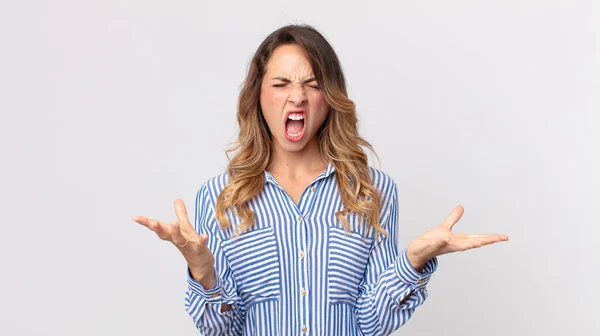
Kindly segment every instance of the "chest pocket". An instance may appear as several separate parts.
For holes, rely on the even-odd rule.
[[[240,297],[247,307],[257,303],[280,299],[280,268],[276,242],[272,228],[268,227],[247,232],[222,242],[221,246],[227,258],[235,280],[238,292]]]
[[[364,277],[369,255],[373,242],[373,238],[365,237],[356,232],[346,233],[342,227],[332,226],[329,230],[328,281],[328,288],[330,304],[345,303],[355,306],[359,293],[359,286]]]

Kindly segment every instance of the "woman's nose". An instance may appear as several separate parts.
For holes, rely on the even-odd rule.
[[[306,101],[306,95],[304,91],[304,87],[303,86],[291,85],[291,91],[288,100],[296,105],[300,105]]]

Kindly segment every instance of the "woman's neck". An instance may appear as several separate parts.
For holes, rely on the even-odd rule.
[[[271,160],[267,168],[268,171],[274,174],[286,177],[295,178],[305,175],[312,175],[316,171],[321,172],[325,170],[328,164],[321,155],[319,147],[315,138],[299,151],[287,151],[277,144],[273,143],[272,147]]]

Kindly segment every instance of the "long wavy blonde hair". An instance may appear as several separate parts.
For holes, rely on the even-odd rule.
[[[373,186],[369,172],[368,159],[363,147],[368,149],[377,156],[372,146],[357,133],[357,118],[354,102],[348,98],[344,76],[337,56],[330,44],[317,30],[308,25],[289,25],[278,29],[269,35],[259,46],[252,59],[239,96],[237,118],[239,129],[237,141],[225,152],[229,160],[227,170],[230,180],[218,197],[216,205],[216,219],[222,229],[229,229],[230,223],[226,216],[226,209],[232,209],[234,215],[242,220],[234,232],[240,233],[252,228],[255,222],[254,214],[248,206],[248,201],[260,193],[264,186],[266,170],[271,158],[271,133],[263,116],[259,100],[262,80],[266,70],[266,66],[273,52],[278,46],[291,44],[299,46],[305,52],[326,102],[329,106],[329,113],[317,134],[320,152],[325,162],[331,162],[336,171],[335,175],[344,209],[334,214],[340,220],[346,231],[350,231],[350,224],[345,216],[354,213],[366,221],[367,229],[372,226],[378,234],[386,235],[386,231],[379,225],[379,212],[381,197],[377,189]],[[232,159],[228,153],[235,153]]]

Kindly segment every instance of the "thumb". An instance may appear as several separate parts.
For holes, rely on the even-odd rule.
[[[445,228],[451,231],[453,227],[457,221],[459,221],[462,216],[464,212],[464,208],[459,205],[456,207],[451,211],[446,219],[441,225]]]

